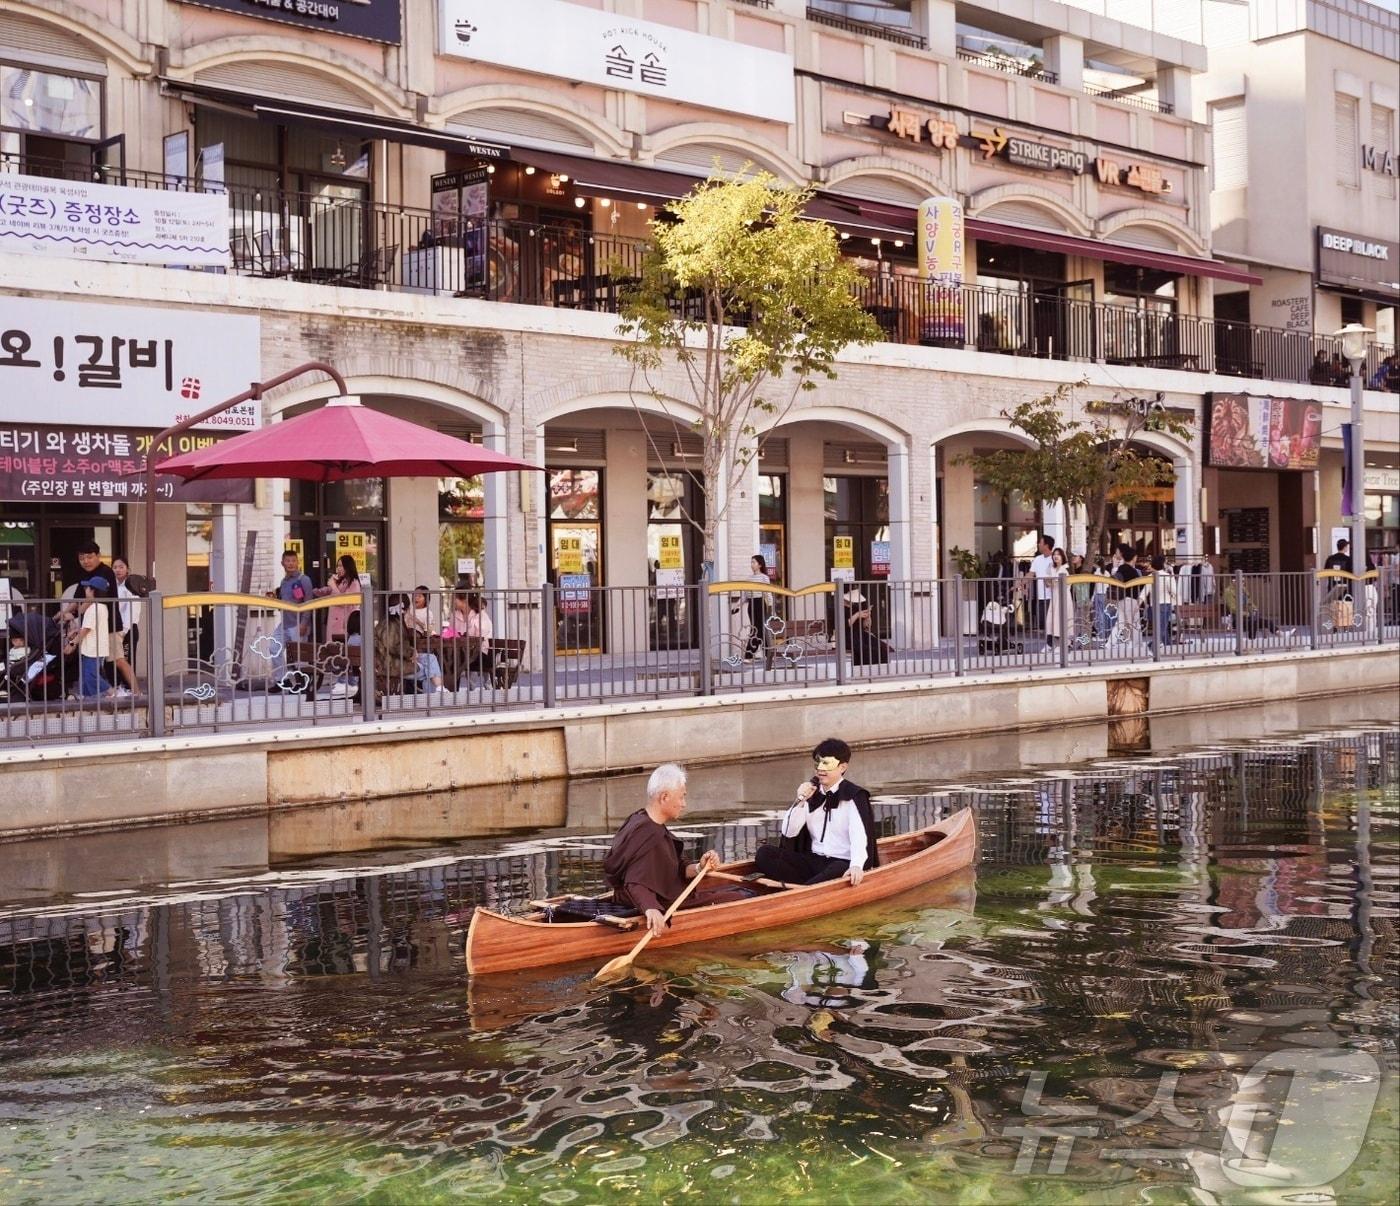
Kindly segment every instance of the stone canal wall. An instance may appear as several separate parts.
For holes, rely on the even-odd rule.
[[[859,747],[1111,720],[1131,713],[1166,715],[1316,696],[1400,691],[1400,659],[1394,646],[1211,659],[1182,665],[1117,666],[964,677],[919,683],[902,681],[612,705],[394,722],[278,733],[246,732],[156,741],[114,742],[0,754],[0,838],[241,815],[317,804],[633,772],[670,759],[698,765],[804,752],[827,734],[838,733]]]

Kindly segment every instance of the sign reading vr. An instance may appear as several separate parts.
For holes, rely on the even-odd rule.
[[[554,0],[440,0],[440,45],[444,54],[621,90],[789,123],[795,120],[793,60],[789,55]]]

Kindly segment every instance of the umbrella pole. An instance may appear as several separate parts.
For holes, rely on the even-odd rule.
[[[154,438],[146,456],[145,471],[145,527],[147,576],[154,588],[157,581],[155,556],[157,451],[169,440],[243,402],[260,400],[264,393],[308,372],[318,371],[330,377],[338,388],[340,396],[346,395],[347,389],[343,375],[326,363],[314,361],[305,363],[267,380],[253,383],[249,389],[193,416],[187,418],[163,430]]]

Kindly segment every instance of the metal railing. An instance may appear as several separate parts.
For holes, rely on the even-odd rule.
[[[229,187],[232,270],[238,274],[333,286],[379,289],[617,313],[630,286],[639,279],[649,245],[646,240],[541,223],[507,220],[448,221],[428,210],[373,202],[332,200],[313,194]],[[873,271],[863,275],[856,294],[889,342],[960,348],[1008,355],[1177,369],[1257,379],[1344,386],[1340,342],[1335,337],[1091,301],[1042,288],[1029,290],[970,285],[949,289],[912,276]],[[189,180],[130,170],[121,173],[71,164],[47,164],[49,173],[149,188],[189,187]],[[1369,346],[1364,378],[1369,382],[1392,348],[1374,343]],[[35,170],[40,161],[0,156],[0,169]],[[678,295],[674,305],[685,312],[689,300]],[[1389,387],[1400,390],[1400,370]]]
[[[1059,78],[1057,73],[1044,67],[1041,63],[1033,61],[1023,61],[1012,57],[958,47],[955,54],[959,60],[971,63],[977,66],[1020,77],[1034,78],[1050,84],[1059,84]]]
[[[11,606],[9,661],[0,700],[0,744],[16,747],[231,730],[268,732],[389,719],[892,681],[1108,666],[1120,668],[1249,654],[1393,644],[1400,640],[1400,566],[1355,577],[1343,572],[1264,574],[1222,573],[1209,580],[1161,571],[1127,581],[1087,574],[1046,579],[874,579],[793,589],[742,582],[666,587],[580,587],[570,583],[512,590],[363,591],[294,605],[256,596],[195,592],[125,601],[132,623],[84,661],[82,603],[69,600]]]
[[[1174,112],[1173,104],[1156,97],[1138,95],[1108,86],[1085,81],[1082,86],[1083,92],[1088,95],[1126,105],[1169,115]]]
[[[845,31],[888,41],[902,46],[923,50],[927,50],[927,41],[924,37],[902,29],[873,23],[858,21],[808,5],[805,16],[812,22]]]

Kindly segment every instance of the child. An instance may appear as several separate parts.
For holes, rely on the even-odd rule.
[[[79,583],[81,601],[76,629],[67,646],[66,653],[78,652],[80,659],[79,695],[83,698],[103,697],[111,689],[101,676],[101,664],[112,657],[112,645],[108,605],[100,601],[111,594],[110,585],[105,578],[94,576]]]

